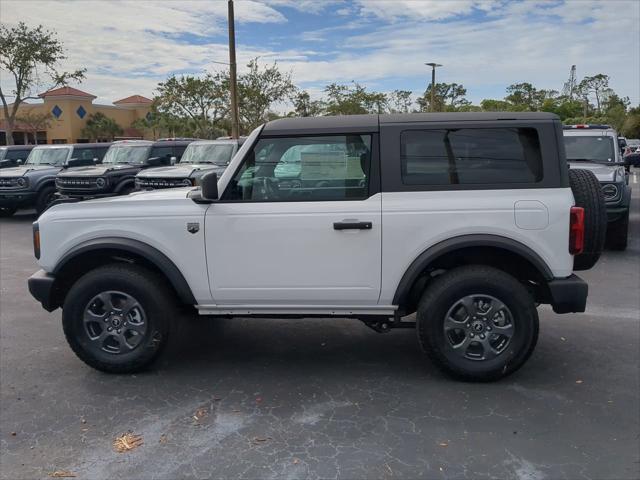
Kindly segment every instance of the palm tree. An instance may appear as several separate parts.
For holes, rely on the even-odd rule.
[[[123,129],[112,119],[99,112],[89,116],[85,127],[82,131],[83,136],[94,141],[104,140],[113,141],[114,137],[123,134]]]

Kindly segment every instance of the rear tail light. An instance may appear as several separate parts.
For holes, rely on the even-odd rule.
[[[574,255],[577,255],[583,252],[584,246],[584,209],[581,207],[571,207],[570,212],[570,221],[569,244],[569,252]]]

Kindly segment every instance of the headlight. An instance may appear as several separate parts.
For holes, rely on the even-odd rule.
[[[20,188],[26,187],[27,183],[28,183],[26,178],[22,177],[19,177],[16,182],[17,186],[22,187]]]
[[[182,185],[187,186],[191,186],[193,185],[192,180],[187,178],[182,181]]]
[[[103,188],[106,186],[106,182],[105,178],[99,177],[96,180],[96,184],[98,188]]]
[[[613,199],[617,197],[619,191],[617,186],[613,184],[604,184],[606,185],[602,186],[602,191],[604,196],[606,200],[610,200]]]

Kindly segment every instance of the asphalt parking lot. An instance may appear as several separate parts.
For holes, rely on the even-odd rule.
[[[60,322],[60,310],[48,314],[28,293],[26,280],[37,268],[31,247],[31,213],[0,220],[0,471],[3,479],[47,478],[56,471],[68,471],[80,479],[233,478],[384,478],[638,479],[640,470],[640,174],[635,171],[630,244],[626,252],[607,252],[593,270],[581,274],[591,286],[587,313],[558,316],[545,307],[540,308],[541,330],[538,346],[531,360],[515,375],[494,384],[465,384],[446,379],[422,356],[413,330],[377,334],[356,320],[227,320],[208,323],[204,319],[185,321],[156,368],[145,374],[117,376],[98,373],[79,361],[65,343]],[[143,436],[144,444],[127,453],[115,453],[112,442],[127,430]]]

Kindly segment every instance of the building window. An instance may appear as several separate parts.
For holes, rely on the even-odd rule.
[[[58,119],[59,119],[63,112],[61,108],[57,105],[55,105],[51,111],[55,118]]]
[[[77,140],[76,138],[76,143],[89,143],[89,139],[83,138],[78,138]]]
[[[67,140],[65,139],[53,139],[52,142],[52,144],[66,144],[67,142]]]
[[[83,106],[79,106],[77,110],[76,111],[77,115],[82,119],[86,116],[87,113]]]

